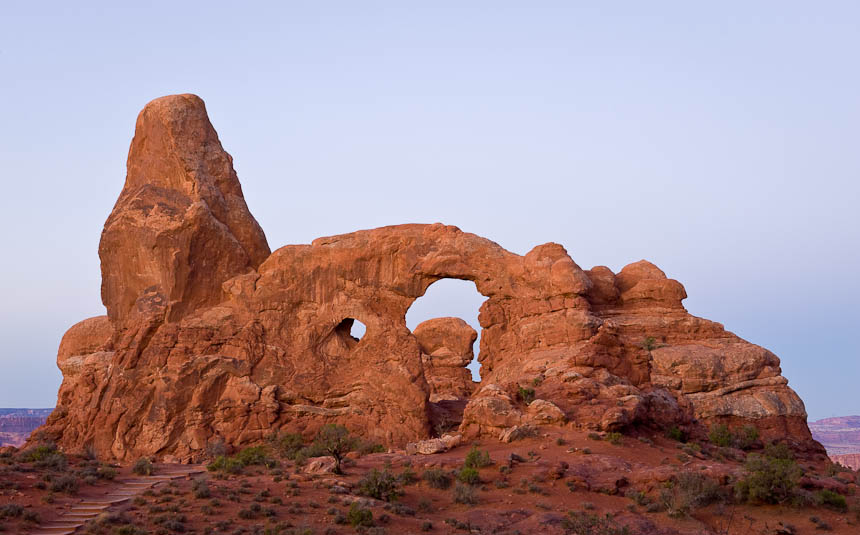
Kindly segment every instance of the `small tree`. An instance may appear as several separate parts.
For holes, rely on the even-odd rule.
[[[643,340],[642,344],[642,348],[646,350],[650,355],[650,352],[658,347],[656,338],[652,336],[648,336]]]
[[[314,441],[314,447],[320,451],[333,457],[335,461],[334,473],[338,474],[342,474],[342,461],[346,455],[357,446],[357,439],[349,435],[349,431],[344,426],[333,424],[327,424],[320,429]]]

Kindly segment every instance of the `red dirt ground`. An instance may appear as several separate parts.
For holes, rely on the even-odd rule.
[[[285,460],[279,468],[247,467],[242,475],[205,474],[159,485],[77,531],[81,533],[314,534],[383,533],[542,533],[553,534],[578,533],[563,522],[570,510],[601,516],[609,515],[608,526],[628,526],[630,534],[798,534],[828,532],[847,535],[860,533],[856,473],[844,472],[828,478],[825,465],[812,467],[802,462],[808,482],[819,487],[837,486],[848,497],[849,512],[839,512],[820,506],[810,507],[716,504],[691,509],[690,514],[676,519],[656,505],[637,504],[628,496],[631,490],[643,491],[654,504],[669,478],[685,471],[700,472],[723,484],[728,493],[733,475],[741,474],[743,452],[704,445],[701,453],[661,436],[623,437],[621,445],[591,438],[587,432],[555,429],[544,435],[507,444],[483,439],[477,446],[489,452],[493,464],[480,470],[481,484],[476,486],[477,503],[472,506],[453,502],[453,487],[444,490],[432,488],[420,478],[425,469],[460,470],[470,444],[441,454],[427,456],[392,453],[372,454],[353,459],[342,476],[303,473],[305,468]],[[55,493],[36,487],[45,472],[7,459],[7,465],[0,464],[0,508],[12,502],[36,513],[43,522],[52,519],[80,499],[102,495],[130,474],[130,467],[120,467],[115,481],[99,481],[92,485],[82,485],[77,495]],[[357,482],[375,467],[400,475],[410,464],[418,482],[402,486],[403,495],[393,504],[358,496]],[[375,527],[358,529],[336,521],[349,512],[349,503],[357,501],[372,512]],[[19,517],[0,520],[8,533],[25,533],[37,524]],[[195,496],[193,479],[206,478],[210,496]],[[513,463],[510,473],[500,471],[514,452],[525,460]],[[607,529],[593,534],[614,534]],[[54,503],[44,502],[50,493]]]

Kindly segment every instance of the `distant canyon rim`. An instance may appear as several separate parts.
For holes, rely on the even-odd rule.
[[[62,338],[56,361],[63,374],[57,406],[39,433],[70,452],[91,448],[120,461],[146,456],[168,461],[200,461],[214,440],[235,448],[259,443],[275,431],[292,431],[310,437],[324,424],[337,423],[370,440],[397,447],[450,432],[469,437],[501,437],[549,425],[618,432],[632,426],[679,427],[700,434],[710,425],[755,426],[763,439],[782,440],[806,455],[823,455],[824,450],[810,435],[804,403],[789,386],[776,355],[725,330],[721,324],[690,315],[682,305],[686,289],[650,262],[638,261],[615,273],[601,265],[584,271],[559,243],[545,243],[520,256],[487,239],[441,224],[407,224],[354,232],[270,250],[264,233],[247,206],[230,155],[223,149],[200,97],[186,94],[158,98],[139,113],[128,157],[125,185],[103,228],[99,249],[102,278],[101,296],[108,315],[86,319],[71,327]],[[460,318],[434,318],[409,331],[404,318],[408,308],[436,281],[448,278],[472,281],[485,300],[479,312],[481,383],[472,382],[468,369],[477,333]],[[350,331],[356,319],[367,327],[359,340]]]

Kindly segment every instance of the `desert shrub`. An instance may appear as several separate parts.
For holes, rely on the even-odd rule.
[[[34,523],[37,524],[41,522],[40,516],[38,512],[30,510],[25,510],[23,513],[21,518],[26,522]]]
[[[402,493],[399,486],[398,479],[387,470],[380,471],[377,469],[373,469],[358,482],[358,492],[362,495],[386,501],[395,501]]]
[[[718,424],[711,427],[709,434],[709,441],[713,444],[720,447],[733,447],[745,450],[752,448],[758,442],[759,436],[759,431],[754,425],[746,425],[740,429],[733,432],[725,424]]]
[[[36,446],[27,449],[19,453],[18,458],[19,462],[31,462],[36,463],[44,460],[48,457],[58,453],[57,446],[52,442],[45,442],[39,444]]]
[[[661,492],[660,497],[663,506],[671,517],[684,517],[695,509],[709,505],[713,503],[722,501],[726,498],[722,489],[716,481],[700,473],[692,472],[681,472],[669,487]]]
[[[277,461],[270,456],[267,450],[264,446],[256,446],[245,448],[235,455],[234,458],[244,466],[251,466],[255,465],[264,466],[270,468],[276,465]]]
[[[357,447],[357,451],[362,456],[375,453],[383,453],[387,451],[385,447],[381,444],[373,442],[367,441],[360,441]]]
[[[327,424],[320,429],[312,445],[313,450],[321,452],[334,458],[335,462],[334,473],[338,474],[342,474],[342,463],[345,456],[356,447],[358,440],[350,435],[346,427],[335,424]]]
[[[24,512],[24,508],[16,504],[7,504],[0,507],[0,519],[17,518],[22,516]]]
[[[422,478],[430,487],[438,489],[446,489],[450,487],[452,482],[452,479],[450,475],[442,470],[433,468],[427,470],[422,474]]]
[[[708,437],[711,444],[721,447],[729,447],[733,446],[733,437],[727,425],[723,424],[716,424],[711,426]]]
[[[687,442],[687,436],[686,432],[677,426],[672,426],[666,430],[665,435],[668,438],[680,442]]]
[[[205,499],[211,497],[211,491],[206,480],[201,478],[193,480],[192,486],[192,490],[196,499]]]
[[[62,453],[54,452],[43,457],[35,462],[34,465],[39,468],[61,471],[65,471],[68,465],[66,457]]]
[[[759,436],[759,432],[758,428],[752,425],[745,425],[741,430],[734,435],[734,442],[736,447],[745,450],[749,449],[758,442]]]
[[[587,436],[588,439],[598,441],[603,440],[603,437],[598,433],[594,432],[590,432]]]
[[[243,471],[244,465],[238,460],[234,458],[222,456],[219,456],[211,463],[207,465],[207,470],[215,472],[222,472],[232,474],[238,474]]]
[[[480,450],[475,446],[473,446],[466,456],[464,462],[464,466],[468,468],[480,468],[488,466],[492,463],[489,453],[485,450]]]
[[[566,533],[580,535],[628,535],[632,532],[625,526],[618,526],[609,515],[603,517],[596,515],[583,512],[570,511],[567,516],[562,521],[562,527]]]
[[[52,480],[49,487],[52,492],[65,492],[69,494],[73,494],[77,493],[79,486],[79,481],[76,476],[69,474],[64,474]]]
[[[417,478],[416,474],[410,465],[406,465],[403,470],[398,476],[398,480],[402,485],[406,486],[411,485],[417,482]]]
[[[616,432],[610,432],[605,436],[605,440],[610,443],[614,445],[621,445],[623,441],[623,434]]]
[[[535,389],[531,388],[519,386],[517,393],[517,398],[527,405],[534,401],[535,397]]]
[[[477,492],[473,486],[459,482],[454,486],[453,497],[454,501],[457,503],[473,505],[478,503]]]
[[[480,477],[477,469],[469,467],[463,467],[457,475],[457,479],[461,482],[471,485],[475,485],[480,483]]]
[[[848,508],[846,498],[840,494],[830,490],[825,489],[817,492],[815,496],[816,501],[820,504],[840,512],[846,512]]]
[[[284,432],[271,435],[267,440],[274,451],[282,457],[291,460],[295,460],[296,455],[304,448],[304,441],[301,434],[295,433]]]
[[[763,455],[755,454],[749,455],[744,466],[745,473],[743,478],[736,483],[735,488],[736,495],[740,501],[771,503],[771,504],[784,503],[794,498],[802,472],[793,459],[790,450],[783,445],[767,447]]]
[[[625,496],[633,501],[640,506],[647,506],[650,502],[650,500],[646,494],[640,491],[634,489],[630,489],[625,492]]]
[[[368,509],[360,507],[357,502],[353,502],[346,516],[346,520],[351,526],[356,527],[363,526],[368,528],[374,525],[372,512]]]
[[[775,459],[794,460],[794,455],[791,449],[785,443],[773,443],[766,446],[763,453],[767,457]]]
[[[238,512],[238,516],[243,519],[251,519],[258,518],[262,513],[262,506],[258,503],[252,503],[248,508],[242,509]]]
[[[135,474],[140,475],[145,475],[147,476],[155,474],[155,468],[151,461],[147,458],[139,458],[135,463],[132,469]]]
[[[107,465],[103,465],[98,468],[96,472],[96,476],[100,479],[111,480],[115,479],[118,473],[116,469]]]

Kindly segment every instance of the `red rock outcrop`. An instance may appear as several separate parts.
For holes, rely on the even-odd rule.
[[[195,95],[174,95],[151,101],[139,115],[129,153],[125,185],[103,231],[99,249],[102,272],[102,300],[112,321],[123,322],[130,316],[167,315],[171,321],[200,307],[214,305],[222,300],[221,284],[229,278],[254,270],[268,257],[270,251],[262,230],[248,210],[229,154],[224,151],[207,115],[203,101]]]
[[[473,346],[478,333],[461,318],[444,317],[431,319],[421,323],[412,332],[417,340],[422,353],[422,361],[425,378],[428,383],[430,395],[429,401],[433,403],[443,400],[457,400],[469,398],[475,387],[470,371],[466,367],[474,358]]]
[[[803,405],[780,374],[777,357],[726,332],[721,325],[690,316],[681,304],[685,288],[648,262],[637,262],[615,275],[607,267],[583,271],[559,244],[543,244],[521,257],[484,238],[442,224],[392,226],[317,239],[310,245],[287,245],[270,254],[262,232],[247,209],[236,176],[197,96],[181,95],[155,100],[141,112],[129,156],[127,181],[102,235],[103,300],[109,315],[74,325],[63,339],[57,361],[64,374],[57,409],[43,430],[69,450],[89,444],[118,459],[147,455],[182,460],[202,458],[207,442],[217,438],[236,446],[255,443],[280,428],[311,434],[323,423],[340,422],[363,436],[397,446],[427,438],[434,432],[434,397],[444,390],[468,400],[459,429],[467,437],[483,434],[498,436],[513,426],[572,425],[611,430],[634,424],[754,423],[767,436],[792,439],[815,450],[806,425]],[[473,394],[464,365],[470,359],[475,333],[452,319],[431,320],[410,333],[404,314],[433,282],[445,278],[470,280],[487,299],[480,308],[482,381]],[[367,325],[361,341],[349,334],[355,319]]]

